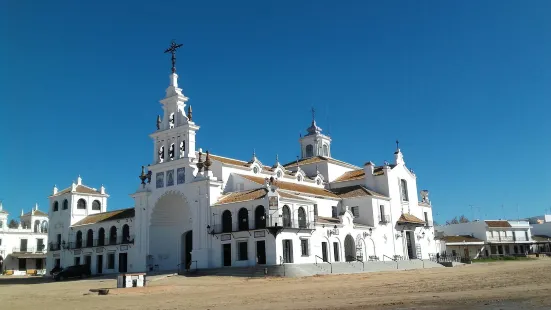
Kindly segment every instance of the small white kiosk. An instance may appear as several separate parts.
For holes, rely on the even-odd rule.
[[[117,277],[117,288],[123,288],[142,287],[146,286],[146,274],[144,273],[125,273],[123,274],[119,274]]]

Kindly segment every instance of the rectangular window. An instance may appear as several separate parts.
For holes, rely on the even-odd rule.
[[[115,269],[115,254],[113,253],[109,253],[107,256],[107,269]]]
[[[20,242],[20,251],[22,252],[26,252],[27,250],[27,239],[21,239]]]
[[[408,193],[407,182],[406,180],[402,179],[400,180],[401,190],[401,196],[403,201],[409,201]]]
[[[332,216],[333,218],[337,218],[338,217],[337,206],[332,206]]]
[[[44,250],[45,250],[44,244],[44,240],[42,239],[37,239],[37,251],[40,252]]]
[[[334,253],[334,261],[337,262],[340,260],[339,255],[339,244],[336,242],[333,243]]]
[[[525,231],[525,235],[526,241],[529,241],[529,236],[527,231]]]
[[[0,247],[2,244],[2,239],[0,239]]]
[[[318,205],[316,204],[314,204],[314,216],[318,216]]]
[[[248,244],[245,240],[245,242],[238,242],[237,246],[238,250],[238,259],[239,261],[243,261],[248,260]]]
[[[358,206],[354,206],[353,208],[352,206],[352,212],[354,216],[355,217],[359,217],[359,208]]]
[[[301,255],[304,256],[309,256],[308,241],[307,239],[301,239]]]
[[[424,213],[425,226],[430,226],[429,223],[428,214],[429,213],[425,212]]]
[[[74,260],[74,265],[80,265],[80,257],[75,257]]]
[[[178,168],[177,171],[177,184],[184,184],[185,182],[185,168]]]

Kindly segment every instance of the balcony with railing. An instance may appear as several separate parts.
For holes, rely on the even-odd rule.
[[[132,235],[130,236],[124,236],[126,237],[120,236],[116,237],[100,239],[85,239],[78,241],[73,242],[69,242],[68,249],[72,249],[89,248],[94,247],[114,245],[129,244],[134,244],[134,236]]]
[[[45,245],[39,245],[36,247],[14,247],[12,250],[13,253],[42,253],[46,251],[46,249]]]
[[[273,228],[277,227],[283,230],[288,229],[296,230],[305,229],[314,229],[314,226],[312,222],[293,221],[283,224],[276,222],[271,225],[264,225],[264,223],[257,225],[231,225],[217,224],[212,226],[210,233],[218,234],[225,233],[230,233],[242,231],[250,231],[266,229]]]
[[[487,241],[492,242],[512,242],[514,241],[514,237],[510,236],[488,236],[487,239]]]

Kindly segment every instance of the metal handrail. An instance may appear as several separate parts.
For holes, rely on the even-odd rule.
[[[383,257],[385,257],[391,260],[396,262],[397,260],[394,259],[388,256],[383,254]]]
[[[412,259],[414,259],[422,261],[423,265],[423,270],[425,267],[424,260],[416,257],[414,258]]]
[[[283,270],[284,276],[283,274],[284,278],[286,275],[285,264],[285,260],[284,262],[283,256],[280,256],[280,263],[281,261],[280,265],[283,266]]]
[[[396,262],[396,269],[399,269],[399,264],[397,259],[393,259],[388,256],[383,254],[383,260],[384,258],[385,257],[395,262]]]
[[[354,260],[358,262],[361,262],[362,264],[362,271],[365,271],[365,267],[364,262],[358,259],[356,258],[358,257],[354,257]]]
[[[332,275],[332,264],[328,261],[324,261],[323,258],[317,255],[315,255],[315,264],[318,265],[317,262],[317,258],[319,258],[323,261],[322,262],[328,263],[330,266],[330,270]]]

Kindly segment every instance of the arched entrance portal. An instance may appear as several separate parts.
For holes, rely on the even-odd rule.
[[[354,241],[353,237],[349,234],[345,237],[345,258],[347,262],[354,261],[355,261],[356,250]]]
[[[192,253],[185,248],[189,244],[192,248],[192,242],[186,242],[186,238],[192,238],[192,214],[188,203],[183,195],[178,192],[168,192],[158,199],[151,213],[149,229],[149,240],[148,267],[154,270],[177,270],[180,265],[186,263],[186,253]]]
[[[189,270],[191,268],[193,243],[193,234],[192,230],[186,232],[182,235],[181,242],[182,240],[181,247],[182,251],[181,256],[181,264],[182,268],[185,268],[185,270]]]

